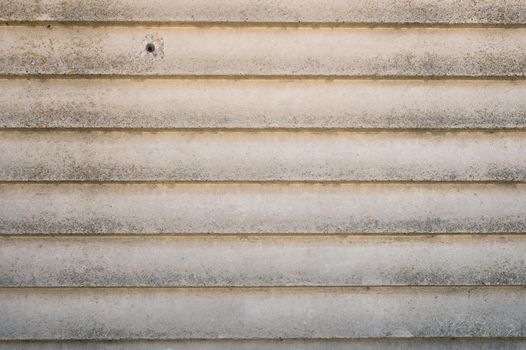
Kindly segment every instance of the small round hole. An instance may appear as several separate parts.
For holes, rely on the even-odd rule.
[[[148,43],[146,46],[146,51],[149,53],[153,53],[155,50],[155,45],[152,43]]]

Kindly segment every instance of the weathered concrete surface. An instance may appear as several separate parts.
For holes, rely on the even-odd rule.
[[[289,0],[285,1],[273,0],[260,1],[254,0],[153,0],[145,1],[123,0],[71,0],[67,1],[55,0],[0,0],[0,21],[75,21],[102,22],[107,21],[130,22],[235,22],[294,23],[298,22],[373,23],[442,23],[450,24],[463,23],[518,24],[526,23],[526,4],[519,0],[479,0],[475,1],[431,0],[408,1],[386,0],[367,1],[363,0],[330,0],[326,1],[306,0]]]
[[[0,238],[0,287],[158,287],[301,286],[442,285],[526,285],[526,236],[462,236],[412,237],[408,236],[388,237],[354,237],[318,236],[314,237],[213,237],[124,238],[106,237],[66,238],[34,237]]]
[[[183,75],[228,76],[232,75],[257,76],[416,76],[523,77],[526,73],[524,54],[526,47],[526,28],[505,29],[453,28],[372,29],[362,28],[241,28],[151,27],[84,27],[6,26],[0,28],[3,49],[0,53],[0,75],[65,75],[70,74],[95,75]],[[146,52],[147,43],[154,43],[156,48],[153,53]]]
[[[200,288],[182,289],[110,289],[0,289],[0,339],[207,339],[228,338],[232,339],[329,338],[428,337],[526,337],[526,287],[444,288],[417,287],[409,288],[393,288],[351,288],[207,289]]]
[[[315,340],[186,340],[160,341],[145,340],[125,341],[64,341],[60,342],[50,341],[0,341],[0,350],[222,350],[226,349],[239,350],[366,350],[501,350],[526,350],[526,340],[514,338],[460,338],[408,339],[337,339]]]
[[[236,80],[148,79],[144,80],[116,79],[0,79],[0,127],[10,128],[252,128],[440,128],[444,129],[473,128],[526,128],[526,82],[521,80],[509,81],[465,81],[377,80]]]
[[[175,180],[180,181],[342,181],[348,180],[369,181],[526,181],[526,132],[461,132],[457,133],[387,132],[301,132],[109,132],[61,131],[48,132],[34,131],[0,131],[0,180],[95,181]]]
[[[0,1],[0,94],[0,128],[33,129],[0,131],[0,266],[0,350],[7,349],[348,349],[361,350],[384,349],[526,349],[526,184],[504,184],[499,181],[525,182],[526,165],[524,129],[526,125],[526,3],[522,0],[327,0],[173,0],[33,0]],[[397,183],[313,184],[311,182],[340,181],[401,181]],[[73,181],[67,184],[9,183],[13,181]],[[228,183],[163,183],[173,181],[223,181]],[[113,183],[114,181],[153,180],[162,183]],[[295,183],[236,183],[269,180]],[[76,130],[36,130],[40,128],[72,128]],[[111,339],[125,342],[90,342]]]
[[[370,233],[491,233],[526,232],[526,185],[460,184],[338,184],[331,185],[293,184],[63,184],[0,184],[0,234],[45,233],[114,234],[197,233]]]

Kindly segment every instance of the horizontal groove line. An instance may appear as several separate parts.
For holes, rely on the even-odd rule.
[[[468,128],[464,127],[460,128],[340,128],[322,128],[318,127],[312,128],[298,127],[300,128],[280,127],[270,128],[266,127],[258,128],[229,128],[221,127],[183,128],[179,127],[175,128],[168,128],[112,127],[31,127],[18,127],[14,128],[8,127],[0,127],[0,132],[41,132],[45,133],[62,132],[109,132],[122,133],[126,132],[131,133],[154,132],[193,133],[197,132],[208,133],[225,133],[229,132],[236,133],[248,132],[257,133],[266,133],[271,132],[280,133],[298,133],[307,132],[326,133],[345,132],[368,133],[413,133],[417,132],[446,133],[452,133],[481,132],[490,134],[498,132],[521,133],[526,131],[526,122],[523,126],[518,127],[490,128]]]
[[[392,289],[404,290],[417,289],[438,289],[436,290],[450,289],[526,289],[526,285],[436,285],[378,285],[374,286],[281,286],[259,287],[254,286],[234,287],[229,286],[223,287],[216,287],[212,286],[204,287],[117,287],[28,287],[0,287],[0,292],[4,291],[23,290],[90,290],[131,290],[135,291],[144,289],[157,290],[203,290],[226,291],[258,290],[262,291],[283,290],[289,289],[308,292],[313,291],[344,292],[350,290],[364,290],[368,291]]]
[[[526,80],[526,71],[523,75],[500,76],[493,76],[489,75],[481,76],[457,75],[453,76],[439,75],[426,76],[422,75],[415,76],[411,75],[318,75],[250,75],[246,74],[242,75],[200,75],[156,74],[92,74],[88,73],[82,74],[52,74],[44,73],[36,74],[32,73],[24,74],[12,74],[0,73],[0,79],[7,80],[33,79],[48,80],[52,79],[69,80],[92,79],[109,80],[114,79],[147,80],[164,80],[168,79],[173,80],[177,79],[184,80],[252,80],[271,81],[275,80],[298,81],[304,80],[323,81],[359,80],[378,81],[389,81],[396,80],[405,81],[409,80],[420,81],[456,81],[460,80],[471,81],[522,81]]]
[[[73,339],[0,339],[0,344],[4,343],[8,344],[15,343],[29,343],[33,342],[46,343],[68,343],[85,342],[86,344],[95,343],[129,343],[137,341],[156,343],[171,342],[262,342],[276,342],[283,343],[289,341],[304,341],[308,342],[327,341],[341,342],[348,341],[372,342],[376,341],[397,340],[413,340],[417,341],[428,340],[432,341],[443,340],[456,340],[463,341],[472,340],[476,341],[485,340],[508,340],[513,341],[522,340],[526,341],[526,337],[519,337],[515,336],[505,337],[506,336],[494,337],[489,336],[457,337],[448,336],[440,337],[410,337],[390,336],[388,337],[347,338],[346,337],[330,338],[172,338],[155,339],[149,338],[135,338],[113,339],[84,339],[86,338]]]
[[[482,22],[476,23],[419,22],[359,22],[295,21],[231,21],[227,20],[223,21],[158,21],[138,20],[134,21],[126,20],[81,20],[77,21],[73,20],[23,20],[19,21],[15,20],[4,20],[0,22],[4,26],[17,27],[21,26],[38,27],[54,26],[89,27],[93,28],[108,27],[175,27],[208,28],[309,28],[315,29],[320,28],[354,28],[373,29],[377,28],[388,29],[420,28],[469,29],[483,29],[487,28],[494,29],[507,29],[526,28],[526,23],[486,23]]]
[[[431,233],[395,233],[391,234],[385,233],[363,234],[365,233],[351,234],[327,234],[315,233],[293,234],[288,233],[282,234],[271,233],[267,234],[263,233],[251,234],[149,234],[131,234],[127,233],[123,234],[33,234],[0,234],[0,240],[27,240],[34,239],[45,240],[49,238],[55,239],[58,238],[66,240],[88,239],[117,240],[134,240],[138,241],[147,240],[164,240],[205,239],[210,238],[219,240],[225,238],[243,240],[272,240],[282,238],[288,240],[294,239],[301,240],[305,238],[322,240],[328,237],[335,238],[347,238],[361,240],[372,238],[376,240],[381,239],[390,239],[395,240],[396,238],[411,239],[418,239],[427,238],[432,239],[441,238],[476,239],[493,238],[500,236],[506,236],[515,237],[526,236],[526,233],[465,233],[441,233],[435,234]]]
[[[394,340],[432,340],[457,340],[461,341],[472,340],[526,340],[526,336],[522,337],[513,336],[507,337],[503,336],[495,337],[483,337],[479,336],[467,337],[448,336],[440,337],[410,337],[390,336],[389,338],[383,337],[351,338],[346,338],[342,337],[336,338],[218,338],[214,339],[208,338],[193,338],[183,339],[179,338],[169,339],[136,338],[114,339],[112,340],[104,339],[26,339],[28,338],[10,340],[0,339],[0,344],[5,343],[28,343],[32,342],[51,343],[59,342],[62,343],[72,343],[81,341],[88,343],[120,343],[138,341],[153,342],[151,343],[160,342],[229,342],[262,341],[260,342],[273,341],[279,342],[296,341],[339,341],[365,341]]]
[[[119,290],[125,290],[129,289],[138,290],[156,290],[161,289],[182,290],[205,290],[260,290],[265,289],[280,290],[289,289],[296,290],[300,289],[303,290],[336,289],[363,289],[367,290],[372,289],[410,289],[433,288],[439,289],[448,288],[464,288],[468,289],[473,288],[526,288],[526,284],[478,284],[474,285],[466,284],[435,285],[415,284],[393,284],[389,285],[278,285],[244,286],[240,285],[222,286],[209,286],[205,285],[201,286],[133,286],[91,286],[87,285],[71,286],[19,286],[13,287],[0,285],[0,290],[32,290],[36,289],[41,290],[67,290],[90,289],[106,290],[110,289]]]
[[[256,238],[307,238],[340,237],[363,238],[373,237],[378,238],[394,238],[398,237],[409,238],[428,238],[464,236],[494,237],[505,236],[526,236],[526,232],[487,232],[481,233],[459,232],[437,233],[417,233],[413,232],[403,233],[398,232],[388,233],[365,233],[363,232],[353,233],[260,233],[262,232],[249,233],[242,233],[174,233],[139,233],[135,234],[125,233],[89,233],[85,234],[77,233],[43,233],[39,234],[31,233],[26,234],[22,233],[0,233],[0,239],[4,239],[57,238],[103,238],[107,239],[114,238],[120,238],[125,239],[129,238],[146,239],[190,238],[213,238],[217,239],[226,238],[243,238],[247,239]]]
[[[122,82],[141,83],[146,81],[171,80],[174,82],[212,81],[216,82],[222,80],[226,83],[231,83],[239,80],[244,82],[249,81],[262,83],[268,81],[279,81],[283,83],[312,82],[312,83],[323,82],[328,83],[349,81],[367,83],[373,82],[378,83],[387,82],[391,83],[397,81],[396,76],[386,76],[385,80],[382,76],[374,76],[374,80],[370,77],[350,76],[298,76],[288,75],[282,76],[266,76],[262,75],[248,76],[224,75],[220,76],[200,75],[122,75],[111,74],[109,75],[77,74],[72,75],[64,74],[30,74],[26,75],[22,74],[0,74],[0,83],[19,81],[21,82],[36,81],[41,83],[48,82],[57,82],[74,80],[98,80],[105,81],[109,80]],[[400,83],[420,83],[428,81],[448,82],[450,80],[456,83],[465,81],[465,83],[479,82],[481,81],[489,83],[496,82],[502,83],[508,82],[513,84],[526,82],[526,72],[524,78],[508,77],[503,76],[495,78],[491,76],[482,77],[464,76],[435,76],[442,79],[432,79],[432,77],[427,76],[419,78],[418,76],[402,76],[398,79]]]
[[[374,184],[387,185],[391,184],[396,185],[453,185],[457,184],[462,185],[479,185],[483,184],[500,185],[514,185],[526,183],[526,180],[515,180],[511,181],[501,180],[461,180],[457,181],[443,180],[432,181],[426,180],[421,181],[405,180],[306,180],[226,180],[224,181],[214,180],[118,180],[28,180],[0,180],[0,185],[32,185],[58,185],[62,184],[93,185],[99,184],[104,185],[118,184],[125,185],[157,184],[192,185],[190,184],[201,185],[205,184],[214,185],[255,185],[259,184],[263,185],[268,184],[297,185],[339,185],[354,184],[361,185]]]

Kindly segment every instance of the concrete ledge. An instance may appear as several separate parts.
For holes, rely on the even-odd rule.
[[[526,82],[521,80],[509,81],[471,80],[428,80],[287,80],[145,79],[0,79],[0,128],[107,128],[226,129],[345,129],[522,129],[526,128]]]
[[[127,27],[87,27],[5,26],[0,28],[3,49],[0,53],[0,76],[47,75],[204,76],[259,76],[396,77],[496,77],[518,78],[526,76],[526,65],[523,54],[526,49],[526,28],[505,29],[455,28],[370,29],[358,28],[266,28]],[[147,45],[152,43],[156,49],[148,53]]]
[[[208,233],[229,234],[267,234],[335,233],[339,234],[366,233],[526,233],[526,185],[463,184],[210,184],[11,184],[0,184],[0,234],[204,234]]]
[[[0,289],[0,340],[116,339],[215,339],[219,338],[242,339],[322,338],[437,337],[524,337],[526,326],[526,287],[433,288],[429,287],[398,288],[302,288],[254,289],[154,289],[150,288],[134,289]]]
[[[459,235],[430,237],[412,236],[367,236],[241,237],[143,237],[0,237],[0,287],[199,287],[324,286],[427,285],[526,285],[524,253],[526,249],[526,236],[520,235],[480,236]]]
[[[43,0],[36,2],[28,0],[1,0],[0,5],[0,21],[65,21],[112,22],[181,22],[198,23],[202,22],[277,23],[340,23],[379,24],[383,23],[464,24],[526,24],[526,5],[521,0],[501,0],[497,1],[485,0],[472,1],[436,0],[413,1],[377,0],[373,2],[364,0],[330,0],[321,2],[314,0],[268,0],[263,2],[255,0],[192,0],[176,1],[166,0],[144,1],[122,0],[103,0],[95,1],[71,0],[66,2],[58,0]]]

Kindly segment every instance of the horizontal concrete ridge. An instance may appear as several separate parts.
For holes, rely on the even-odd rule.
[[[491,288],[403,288],[364,289],[359,288],[257,289],[21,289],[0,289],[0,339],[8,340],[21,339],[185,339],[204,339],[227,338],[233,339],[328,338],[429,337],[526,337],[526,291],[525,287]]]
[[[485,236],[391,237],[374,236],[370,237],[261,237],[247,238],[241,237],[127,238],[94,237],[42,238],[0,238],[0,287],[176,287],[349,286],[400,285],[526,285],[525,263],[526,236]]]
[[[0,233],[7,234],[41,233],[45,234],[60,233],[96,234],[131,233],[149,234],[162,233],[185,234],[216,233],[220,234],[267,233],[340,233],[435,233],[462,232],[487,233],[526,232],[526,184],[504,185],[480,184],[336,184],[332,185],[302,184],[82,184],[0,184]]]
[[[56,131],[50,132],[0,131],[0,180],[87,181],[138,181],[142,180],[211,181],[341,181],[349,180],[370,181],[408,180],[413,181],[494,181],[526,181],[526,132],[460,132],[456,133],[388,132],[361,133],[357,132],[173,132],[114,132]]]
[[[522,0],[484,0],[474,1],[435,0],[413,1],[379,0],[374,2],[363,0],[331,0],[322,2],[314,0],[261,1],[253,0],[186,0],[180,1],[162,0],[150,1],[116,0],[89,1],[75,0],[66,2],[58,0],[42,0],[38,1],[22,0],[13,1],[0,0],[0,21],[51,21],[128,22],[269,22],[284,23],[318,22],[351,23],[442,23],[451,24],[462,23],[517,24],[526,24],[526,6]]]
[[[0,75],[65,75],[69,74],[92,75],[135,75],[250,76],[388,76],[428,77],[432,76],[505,77],[524,77],[526,70],[524,55],[526,48],[526,28],[505,29],[427,28],[397,29],[332,28],[216,28],[172,27],[87,27],[5,26],[0,29],[3,49],[0,53]]]
[[[335,80],[331,81],[311,80],[179,80],[79,79],[72,80],[0,79],[0,127],[7,128],[259,128],[513,128],[526,128],[526,84],[523,80],[509,81],[399,81]]]
[[[152,340],[116,341],[0,341],[0,350],[132,350],[222,350],[226,349],[239,350],[347,350],[398,350],[403,349],[416,350],[526,350],[526,340],[519,338],[446,338],[392,339],[337,339],[315,340],[191,340],[156,341]]]

